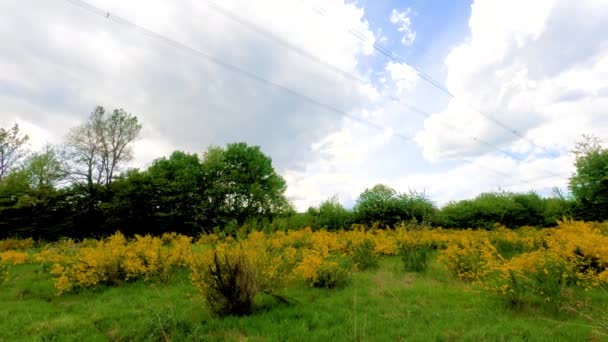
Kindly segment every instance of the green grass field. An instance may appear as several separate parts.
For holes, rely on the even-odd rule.
[[[532,305],[515,310],[497,296],[452,278],[439,264],[433,263],[425,274],[404,273],[401,269],[401,260],[396,257],[384,258],[378,270],[356,273],[346,288],[329,290],[309,288],[303,284],[286,289],[283,293],[293,299],[293,304],[280,304],[269,298],[259,297],[257,312],[253,316],[218,318],[211,315],[185,272],[176,274],[166,285],[142,281],[56,296],[52,277],[39,265],[24,265],[11,267],[9,280],[0,286],[0,341],[54,340],[59,341],[181,341],[185,340],[218,341],[457,341],[463,340],[480,341],[608,341],[608,294],[603,290],[576,293],[567,306],[556,312]]]

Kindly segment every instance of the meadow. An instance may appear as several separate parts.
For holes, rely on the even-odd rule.
[[[540,229],[527,227],[512,230],[497,226],[490,230],[452,230],[403,225],[391,229],[357,226],[350,230],[330,231],[305,229],[269,232],[241,230],[230,236],[210,234],[193,238],[176,234],[127,238],[119,233],[102,240],[85,239],[80,241],[66,239],[49,243],[31,240],[7,239],[0,242],[0,340],[178,341],[183,340],[221,341],[328,340],[395,341],[462,340],[608,340],[608,225],[565,220],[553,228]]]

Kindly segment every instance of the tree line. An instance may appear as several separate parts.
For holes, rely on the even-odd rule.
[[[230,233],[243,225],[255,229],[280,229],[310,227],[317,229],[344,229],[356,224],[391,227],[403,222],[414,222],[453,228],[490,228],[497,223],[512,227],[525,225],[550,226],[564,216],[587,220],[602,220],[608,217],[608,152],[595,137],[587,137],[575,146],[576,172],[570,179],[570,195],[556,191],[549,199],[534,193],[484,193],[473,199],[451,202],[439,209],[425,194],[414,192],[401,193],[385,185],[379,184],[361,193],[353,209],[345,209],[335,196],[303,213],[297,213],[285,195],[286,182],[274,169],[271,158],[256,147],[242,142],[210,147],[200,155],[175,150],[170,156],[154,160],[150,166],[142,170],[125,168],[133,157],[132,147],[140,134],[142,127],[137,117],[121,109],[116,109],[110,112],[98,105],[85,122],[69,131],[61,145],[45,146],[41,151],[29,152],[26,147],[29,139],[16,125],[8,129],[0,128],[0,238],[12,236],[31,237],[42,239],[101,237],[119,230],[126,234],[158,234],[169,231],[193,235],[214,230]]]

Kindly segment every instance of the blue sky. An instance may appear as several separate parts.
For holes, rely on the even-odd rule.
[[[144,128],[134,147],[135,158],[127,167],[146,167],[153,159],[168,155],[175,150],[203,153],[208,146],[241,140],[262,147],[289,184],[287,194],[302,211],[335,194],[349,206],[365,188],[384,182],[399,191],[424,191],[439,204],[497,190],[549,192],[553,186],[564,188],[572,171],[572,156],[567,152],[582,133],[608,137],[608,11],[603,0],[539,0],[409,1],[363,0],[357,2],[334,0],[315,1],[227,0],[216,5],[314,55],[321,65],[216,11],[205,1],[121,0],[87,0],[89,4],[196,49],[250,73],[383,127],[377,130],[277,89],[230,71],[189,52],[141,34],[103,16],[97,16],[67,1],[39,2],[33,7],[19,0],[0,1],[0,38],[4,43],[0,58],[0,127],[17,122],[31,137],[31,150],[49,143],[61,145],[69,129],[84,121],[96,105],[124,109],[139,116]],[[452,99],[416,75],[411,64],[446,86],[456,96]],[[401,56],[408,64],[395,63],[370,48],[374,41]],[[343,79],[326,65],[359,75],[364,84]],[[474,108],[519,131],[519,136],[510,133],[470,108]],[[351,27],[368,38],[364,43],[346,32]],[[427,118],[409,111],[408,104],[426,111]],[[325,9],[324,17],[310,9],[315,6]],[[398,134],[411,137],[410,142],[399,138]]]

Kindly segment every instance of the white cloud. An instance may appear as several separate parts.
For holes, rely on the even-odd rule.
[[[412,29],[411,14],[411,9],[407,8],[406,10],[402,11],[395,9],[392,10],[390,18],[390,22],[396,26],[398,31],[402,34],[401,43],[406,46],[410,46],[414,43],[416,36],[416,32]]]
[[[425,122],[423,130],[416,137],[427,158],[434,159],[454,155],[479,155],[493,150],[469,138],[476,136],[502,148],[523,153],[543,154],[546,150],[565,151],[584,133],[593,133],[601,136],[608,134],[608,93],[602,90],[608,89],[607,67],[608,63],[608,6],[600,6],[601,1],[589,0],[575,1],[518,1],[476,0],[473,5],[469,23],[471,34],[467,40],[453,49],[446,59],[448,89],[456,96],[445,109],[435,114]],[[521,139],[480,115],[479,111],[516,130],[526,138]],[[542,148],[536,148],[529,141]]]
[[[439,204],[476,195],[481,192],[498,190],[519,191],[535,190],[547,195],[554,186],[567,188],[567,179],[573,171],[573,159],[567,152],[582,133],[592,133],[602,137],[608,134],[608,27],[604,24],[608,18],[608,6],[598,5],[603,1],[542,1],[531,3],[527,1],[510,2],[479,0],[474,3],[470,23],[471,35],[453,49],[446,59],[448,89],[457,96],[447,106],[426,119],[415,138],[426,160],[434,160],[433,167],[410,167],[417,161],[415,151],[400,145],[409,153],[403,156],[387,141],[371,149],[364,148],[372,132],[356,132],[353,141],[348,141],[349,151],[335,147],[340,141],[333,140],[328,148],[333,154],[322,162],[309,164],[299,177],[290,178],[293,193],[306,194],[300,198],[300,208],[317,203],[331,194],[339,194],[344,201],[351,204],[364,188],[382,182],[400,191],[423,190]],[[410,82],[411,70],[396,64],[387,64],[381,83],[385,91],[396,91],[405,96],[417,89],[423,82]],[[397,131],[407,128],[406,113],[382,101],[373,119],[387,126],[395,125]],[[520,139],[482,116],[478,110],[518,130],[526,139]],[[553,152],[549,154],[531,144],[529,140]],[[511,158],[496,150],[496,146],[510,153]],[[401,167],[401,174],[390,172],[393,167]],[[377,164],[386,166],[382,170],[373,169]],[[443,96],[435,89],[435,97]],[[394,162],[400,158],[410,160]]]
[[[396,87],[399,94],[402,95],[413,88],[416,84],[417,79],[418,77],[416,71],[410,66],[406,64],[398,63],[392,61],[386,64],[385,69],[388,73],[393,81],[393,82]]]
[[[0,101],[4,111],[33,124],[59,138],[71,127],[83,121],[97,103],[112,108],[123,108],[139,116],[144,126],[143,137],[136,150],[136,165],[145,165],[151,158],[174,147],[200,153],[209,145],[243,140],[261,146],[281,168],[301,168],[309,160],[315,158],[308,146],[341,126],[342,117],[282,90],[260,83],[211,63],[203,58],[114,23],[111,18],[123,17],[151,30],[173,38],[228,63],[346,111],[355,110],[378,94],[372,86],[355,84],[320,65],[222,15],[203,2],[191,2],[91,0],[92,4],[110,12],[110,18],[97,16],[67,2],[40,3],[35,9],[17,0],[0,2],[0,39],[4,42],[0,62]],[[298,1],[255,1],[230,0],[218,5],[288,40],[301,48],[312,51],[321,59],[350,73],[359,74],[359,57],[372,54],[375,35],[363,17],[363,9],[355,4],[334,0],[326,3],[334,22],[327,22]],[[364,42],[349,38],[343,27],[352,27],[368,38]]]
[[[0,2],[0,38],[4,45],[0,60],[0,104],[9,116],[0,117],[0,123],[18,121],[34,135],[37,143],[59,141],[69,128],[83,121],[96,104],[123,108],[139,116],[144,126],[142,139],[135,145],[135,166],[145,167],[151,160],[168,154],[175,149],[201,153],[208,145],[242,140],[262,147],[288,182],[288,193],[300,210],[336,194],[349,206],[363,189],[383,182],[400,191],[423,190],[440,204],[500,188],[522,192],[533,188],[544,191],[562,184],[572,170],[572,159],[564,152],[583,132],[608,136],[608,52],[607,9],[602,0],[511,2],[476,0],[469,23],[471,34],[451,51],[446,60],[448,89],[457,96],[444,107],[440,92],[417,79],[415,71],[405,65],[390,62],[368,71],[374,43],[382,33],[365,22],[364,11],[356,2],[323,1],[324,15],[319,15],[300,1],[225,1],[219,5],[318,55],[323,60],[363,79],[382,77],[362,85],[347,80],[324,67],[214,12],[203,2],[90,0],[96,5],[206,52],[224,61],[378,124],[380,130],[318,107],[281,90],[268,87],[210,63],[201,58],[92,15],[73,5],[41,2],[34,9],[17,0]],[[550,157],[480,116],[470,105],[520,130],[528,138],[560,153]],[[404,45],[411,45],[416,37],[408,11],[393,11],[390,20],[402,34]],[[440,110],[425,120],[409,112],[403,102]],[[472,139],[473,135],[522,156],[517,162]],[[363,42],[347,34],[350,28],[367,37]],[[415,145],[404,137],[417,133]],[[386,99],[396,93],[402,104]],[[549,179],[546,169],[562,176]],[[470,158],[470,164],[456,160]]]

